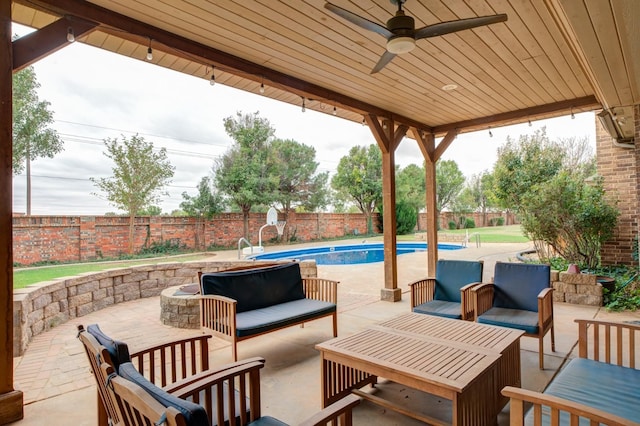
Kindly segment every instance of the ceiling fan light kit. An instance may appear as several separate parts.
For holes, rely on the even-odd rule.
[[[387,42],[386,48],[388,52],[395,54],[403,54],[409,52],[415,48],[415,41],[412,37],[404,36],[392,38]]]
[[[325,3],[325,8],[344,19],[364,29],[374,32],[383,36],[387,39],[386,50],[372,70],[371,74],[377,73],[393,60],[396,55],[408,53],[414,49],[417,40],[438,36],[478,27],[506,21],[507,15],[503,14],[454,20],[425,26],[416,30],[414,18],[406,15],[401,7],[407,0],[391,0],[399,6],[395,15],[388,20],[385,26],[369,20],[328,2]]]

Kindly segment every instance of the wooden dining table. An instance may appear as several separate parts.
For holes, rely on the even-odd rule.
[[[524,333],[516,330],[415,313],[407,313],[378,324],[372,325],[357,333],[327,341],[316,346],[321,355],[323,407],[330,404],[353,392],[373,402],[430,424],[441,425],[495,425],[497,416],[507,401],[499,392],[505,386],[521,386],[519,337]],[[359,390],[367,385],[375,386],[379,377],[452,401],[451,422],[413,411],[405,406],[382,399],[372,393]]]

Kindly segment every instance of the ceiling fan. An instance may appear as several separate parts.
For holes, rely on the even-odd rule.
[[[415,46],[417,40],[423,39],[496,23],[507,21],[507,14],[502,14],[455,20],[425,26],[416,30],[414,17],[406,16],[402,7],[406,0],[391,0],[392,3],[397,4],[398,8],[394,16],[387,21],[386,27],[362,17],[329,2],[325,3],[325,8],[346,20],[360,27],[382,35],[387,39],[386,50],[371,72],[371,74],[377,73],[385,67],[396,55],[410,52]]]

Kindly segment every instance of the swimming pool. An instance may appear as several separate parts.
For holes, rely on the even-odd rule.
[[[384,260],[384,248],[382,243],[369,243],[365,244],[311,247],[295,250],[290,250],[273,252],[250,256],[249,259],[264,260],[283,260],[288,259],[303,260],[314,259],[318,265],[338,265],[370,263],[379,262]],[[423,252],[427,250],[427,243],[397,243],[397,255],[418,252]],[[438,244],[438,250],[458,250],[464,248],[462,245],[442,244]]]

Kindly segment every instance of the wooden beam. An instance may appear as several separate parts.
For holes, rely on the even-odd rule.
[[[422,128],[430,128],[428,125],[378,107],[306,81],[249,61],[159,28],[153,26],[83,0],[18,0],[29,7],[38,6],[61,16],[71,15],[101,24],[100,30],[123,39],[133,37],[136,41],[152,39],[155,46],[162,45],[170,48],[170,53],[204,65],[214,65],[224,71],[257,82],[268,80],[270,85],[304,97],[340,104],[342,108],[364,115],[369,113],[390,118],[396,122]]]
[[[436,148],[433,157],[433,162],[437,162],[442,155],[455,139],[457,137],[458,131],[456,130],[450,130],[444,137],[440,142]]]
[[[12,58],[11,1],[1,0],[0,5],[0,325],[0,383],[0,424],[7,424],[23,418],[23,396],[22,392],[14,390],[13,355],[13,256],[12,233],[12,109],[12,79],[13,75]]]
[[[425,201],[426,211],[426,224],[427,244],[431,249],[427,249],[427,276],[435,276],[435,269],[438,257],[437,244],[437,220],[438,216],[436,210],[436,180],[435,173],[436,161],[442,153],[436,155],[435,139],[434,135],[417,128],[411,128],[412,132],[419,146],[425,160],[425,183],[426,197]],[[441,141],[440,145],[445,144],[442,150],[443,153],[455,137],[452,133],[448,134],[450,141],[445,137],[445,141]],[[435,251],[432,247],[436,247]]]
[[[490,126],[495,127],[524,122],[528,120],[534,120],[544,118],[549,115],[564,111],[568,114],[572,111],[577,112],[600,109],[601,105],[594,96],[588,96],[579,98],[552,103],[494,115],[479,118],[460,122],[436,126],[432,128],[433,133],[437,135],[443,135],[452,130],[456,130],[460,133],[485,129]]]
[[[68,29],[72,29],[75,38],[79,38],[95,30],[98,24],[93,22],[86,21],[82,19],[69,16],[66,16],[36,31],[19,38],[13,41],[13,71],[16,72],[31,65],[41,59],[72,43],[67,40]]]

